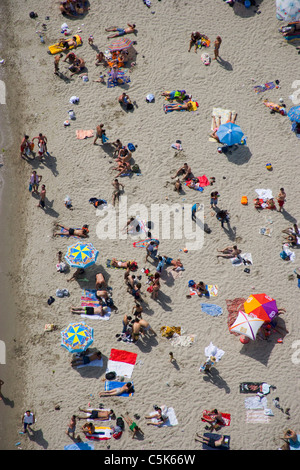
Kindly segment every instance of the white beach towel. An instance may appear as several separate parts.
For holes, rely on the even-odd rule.
[[[244,266],[243,260],[250,261],[251,264],[247,263],[245,266],[248,266],[253,265],[253,262],[251,253],[242,253],[237,257],[230,259],[231,262],[233,266]]]
[[[262,424],[266,424],[270,423],[270,416],[266,415],[264,410],[246,410],[246,423],[251,424],[261,423]]]
[[[171,339],[169,340],[173,347],[174,346],[189,346],[195,343],[196,336],[195,334],[183,335],[179,335],[175,333],[174,333]]]
[[[290,261],[295,262],[296,255],[295,254],[292,250],[291,251],[288,244],[284,244],[283,246],[283,250],[289,257],[290,255]]]
[[[267,199],[271,199],[273,198],[272,191],[269,189],[256,189],[255,191],[257,194],[259,199],[263,199],[261,200],[266,201]]]
[[[123,377],[130,378],[133,372],[134,366],[136,362],[137,354],[135,353],[119,350],[112,349],[109,360],[108,360],[106,373],[111,372],[115,372],[117,376]]]
[[[106,321],[110,319],[111,313],[111,308],[108,307],[107,310],[103,316],[99,315],[91,315],[83,314],[79,315],[83,318],[90,319],[95,319],[106,320]]]
[[[267,397],[263,396],[263,397],[256,396],[253,396],[245,398],[245,408],[248,409],[265,409],[267,406]]]
[[[165,406],[161,406],[162,412],[162,413],[168,417],[168,419],[160,426],[163,427],[168,426],[166,427],[174,426],[178,425],[178,421],[174,410],[172,407],[167,407],[164,405]],[[153,418],[150,420],[154,423],[156,423],[158,422],[157,418]],[[149,414],[149,416],[155,415],[157,413],[154,411]]]

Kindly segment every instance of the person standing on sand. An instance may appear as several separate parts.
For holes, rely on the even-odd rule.
[[[217,60],[217,59],[219,56],[219,52],[220,46],[222,42],[222,40],[220,36],[217,36],[217,37],[214,44],[215,47],[214,52],[215,58],[214,56],[213,60]]]
[[[113,180],[112,184],[114,188],[112,204],[115,206],[116,199],[119,200],[121,187],[122,187],[122,190],[124,190],[124,185],[120,183],[119,182],[117,178]]]
[[[98,138],[101,138],[103,144],[104,143],[108,140],[108,139],[105,134],[104,124],[99,124],[101,125],[97,125],[96,130],[96,136],[93,143],[95,145]]]
[[[63,54],[58,54],[60,55],[56,55],[54,59],[54,73],[55,75],[59,75],[59,62],[60,60],[63,56]]]
[[[77,416],[73,415],[70,421],[68,426],[68,430],[66,432],[67,435],[73,439],[75,438],[76,424],[76,417]]]
[[[278,211],[281,212],[285,202],[286,194],[284,190],[284,188],[280,188],[280,191],[277,197],[277,199],[279,207]]]
[[[45,209],[45,205],[46,191],[45,185],[43,183],[42,188],[40,194],[40,200],[38,205],[37,206],[37,207],[41,207],[41,208]]]
[[[22,418],[23,430],[24,433],[28,432],[27,431],[27,426],[32,432],[31,425],[35,423],[35,415],[29,410],[27,410],[24,414]]]

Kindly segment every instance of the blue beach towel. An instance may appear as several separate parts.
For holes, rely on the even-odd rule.
[[[78,442],[80,443],[75,443],[68,445],[64,446],[64,450],[94,450],[94,446],[91,444],[87,442]]]
[[[128,382],[109,381],[105,381],[105,385],[104,389],[105,391],[109,391],[114,389],[116,388],[120,388]],[[117,396],[126,397],[133,396],[134,392],[126,393],[125,392],[120,395]],[[132,384],[134,383],[132,382],[131,382]]]
[[[222,315],[223,311],[223,310],[220,306],[213,304],[207,304],[201,303],[201,308],[203,312],[208,314],[209,315],[214,317]]]
[[[227,439],[228,443],[219,447],[213,447],[209,446],[206,444],[202,444],[204,450],[229,450],[230,446],[230,436],[223,436]],[[206,437],[213,439],[215,441],[221,438],[221,435],[210,433],[204,433],[203,436]]]

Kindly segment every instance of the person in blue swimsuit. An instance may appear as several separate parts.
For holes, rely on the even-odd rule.
[[[111,28],[106,28],[105,31],[110,32],[115,32],[117,33],[109,36],[108,37],[108,38],[112,38],[122,36],[126,34],[135,33],[136,29],[135,30],[136,25],[134,24],[129,24],[129,23],[127,24],[128,28],[122,29],[124,28],[115,28],[117,27]]]

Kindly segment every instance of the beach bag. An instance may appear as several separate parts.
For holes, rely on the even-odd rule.
[[[105,378],[108,380],[114,380],[116,377],[116,372],[113,371],[111,372],[106,373]]]
[[[131,151],[131,152],[135,151],[135,147],[132,143],[128,143],[128,147],[127,145],[129,151]]]
[[[116,426],[114,429],[113,436],[115,439],[119,439],[122,435],[122,430],[120,426]]]
[[[136,164],[135,163],[132,167],[132,172],[136,173],[140,173],[140,169],[138,165]]]
[[[248,204],[248,200],[247,196],[242,196],[241,200],[241,204],[246,205]]]

